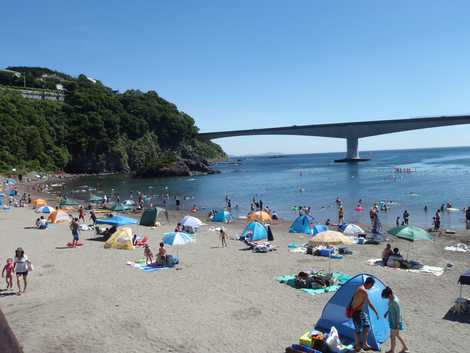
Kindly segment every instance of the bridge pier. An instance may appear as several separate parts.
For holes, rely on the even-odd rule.
[[[358,144],[358,140],[359,140],[357,136],[350,136],[348,137],[347,138],[347,149],[346,158],[342,159],[335,160],[336,163],[354,163],[371,160],[366,158],[361,158],[359,157]]]

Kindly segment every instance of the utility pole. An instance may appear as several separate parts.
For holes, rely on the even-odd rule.
[[[23,73],[24,83],[24,88],[26,88],[26,72]]]

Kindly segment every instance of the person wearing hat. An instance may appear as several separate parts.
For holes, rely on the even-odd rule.
[[[408,352],[408,348],[402,337],[398,334],[404,329],[404,324],[402,320],[401,311],[399,300],[397,296],[396,297],[390,287],[386,287],[381,294],[382,298],[389,300],[389,304],[388,311],[385,313],[384,318],[388,318],[390,330],[391,345],[390,350],[386,353],[395,353],[396,343],[396,339],[398,338],[402,345],[402,349],[400,353]]]
[[[23,249],[20,247],[15,250],[14,266],[14,270],[16,274],[17,280],[18,291],[18,295],[25,292],[27,287],[27,278],[29,269],[31,266],[30,260],[28,258],[25,254]],[[24,278],[23,279],[23,290],[21,290],[21,284],[20,277]]]

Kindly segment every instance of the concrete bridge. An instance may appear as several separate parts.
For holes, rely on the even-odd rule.
[[[356,162],[368,160],[359,157],[358,142],[359,138],[374,136],[404,131],[465,124],[470,124],[470,115],[460,115],[458,116],[444,116],[387,120],[367,121],[361,122],[339,123],[292,126],[269,128],[227,131],[200,133],[200,136],[205,139],[214,139],[238,136],[263,135],[296,135],[342,138],[347,139],[347,151],[346,158],[334,161],[337,162]]]

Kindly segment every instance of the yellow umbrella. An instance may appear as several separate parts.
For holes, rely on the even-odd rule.
[[[248,218],[251,220],[256,220],[264,222],[268,222],[272,220],[271,215],[268,213],[264,211],[259,211],[255,212],[252,212],[249,216]]]
[[[318,245],[337,245],[342,244],[349,245],[353,244],[353,242],[350,238],[339,232],[331,230],[319,233],[315,236],[309,240],[309,245],[317,246]]]

